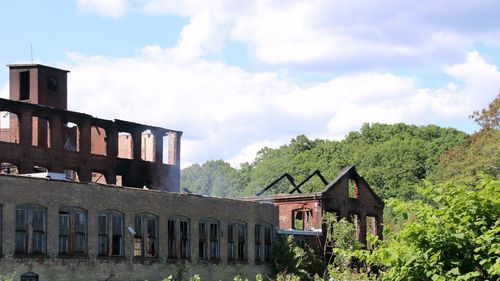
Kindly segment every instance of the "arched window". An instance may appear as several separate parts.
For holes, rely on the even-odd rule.
[[[59,255],[85,255],[87,252],[87,213],[84,209],[76,208],[61,208],[59,212]]]
[[[117,211],[110,210],[98,213],[98,256],[123,256],[124,249],[123,242],[123,231],[124,227],[123,222],[123,214]]]
[[[15,235],[15,250],[16,254],[46,254],[46,209],[37,205],[24,204],[16,206],[15,223],[16,234]]]
[[[136,215],[135,220],[135,226],[134,249],[134,256],[141,257],[158,257],[158,217],[152,214],[143,213]]]
[[[173,258],[188,259],[190,256],[190,225],[189,218],[182,216],[173,216],[169,217],[167,225],[168,231],[168,257]]]
[[[255,224],[255,261],[270,261],[271,251],[272,247],[273,233],[273,226],[270,224]]]
[[[247,237],[247,223],[240,221],[236,221],[228,224],[228,260],[247,260],[247,243],[246,245]]]
[[[28,272],[21,275],[20,281],[38,281],[39,279],[39,278],[38,274],[32,272]]]
[[[211,218],[206,218],[201,220],[200,220],[198,229],[199,233],[199,258],[204,259],[219,260],[220,258],[220,224],[218,220]]]

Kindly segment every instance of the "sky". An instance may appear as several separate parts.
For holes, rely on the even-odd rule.
[[[127,120],[182,131],[181,167],[222,158],[235,167],[244,162],[251,162],[263,146],[279,147],[302,133],[313,139],[320,138],[340,140],[350,131],[357,130],[365,123],[406,123],[418,125],[434,124],[445,127],[452,127],[471,133],[479,128],[467,117],[474,111],[486,107],[500,92],[500,0],[427,1],[387,0],[372,1],[338,0],[213,0],[209,1],[191,0],[0,0],[0,64],[39,63],[69,70],[68,108],[73,111],[85,112],[99,118]],[[0,97],[8,97],[8,68],[3,66],[0,70]]]

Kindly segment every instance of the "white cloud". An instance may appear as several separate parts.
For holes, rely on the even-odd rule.
[[[78,8],[84,11],[89,12],[95,12],[103,16],[117,18],[121,16],[126,12],[127,4],[127,0],[77,0]]]
[[[150,45],[135,57],[110,59],[102,57],[70,54],[71,63],[64,68],[71,69],[69,109],[86,112],[99,117],[122,119],[184,131],[182,142],[182,166],[212,159],[225,159],[236,166],[238,162],[250,161],[262,146],[277,146],[300,134],[316,137],[342,138],[347,132],[359,128],[364,122],[382,122],[387,123],[404,122],[418,124],[436,123],[440,125],[459,127],[468,122],[467,117],[473,110],[483,108],[496,94],[500,86],[500,73],[497,67],[488,63],[477,53],[470,53],[465,62],[443,68],[453,80],[441,87],[433,88],[423,88],[416,77],[398,75],[388,72],[368,72],[345,74],[326,81],[308,86],[300,86],[287,77],[271,72],[248,72],[221,62],[196,59],[185,61],[176,60],[172,50]]]

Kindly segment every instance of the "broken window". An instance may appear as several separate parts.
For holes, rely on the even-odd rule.
[[[98,256],[123,256],[123,214],[119,212],[115,211],[106,211],[98,215]]]
[[[7,111],[0,111],[0,141],[4,142],[15,143],[19,143],[19,119],[17,114]]]
[[[19,74],[19,99],[22,100],[28,100],[30,97],[30,72],[28,71],[21,71]]]
[[[28,272],[23,274],[22,274],[20,278],[20,281],[38,281],[39,279],[39,278],[38,274],[32,272]]]
[[[157,257],[158,249],[157,237],[158,233],[158,217],[154,215],[150,214],[138,214],[135,219],[135,228],[134,251],[134,256],[143,257]]]
[[[247,255],[246,244],[247,232],[246,223],[237,221],[239,222],[234,222],[228,225],[228,259],[235,260],[246,260]]]
[[[269,261],[271,252],[272,242],[272,226],[268,224],[257,224],[255,227],[255,261]],[[262,246],[263,243],[263,248]]]
[[[132,136],[130,133],[126,132],[119,132],[118,137],[118,157],[120,158],[129,159],[133,159],[133,141]]]
[[[50,124],[49,120],[46,119],[41,117],[36,116],[32,116],[32,146],[36,146],[45,148],[49,148],[51,147],[50,134]]]
[[[145,161],[155,162],[155,157],[156,147],[155,136],[152,134],[151,130],[145,130],[141,135],[141,159]]]
[[[219,222],[214,219],[208,218],[202,220],[199,224],[199,259],[205,259],[218,260],[220,256],[219,253]]]
[[[91,126],[91,153],[95,155],[104,155],[104,157],[107,153],[107,141],[106,132],[104,128],[96,126]]]
[[[358,198],[359,193],[357,184],[355,180],[351,179],[349,179],[348,188],[349,198]]]
[[[16,228],[15,239],[15,250],[16,254],[46,254],[46,209],[42,207],[34,205],[20,205],[16,206],[15,223]]]
[[[167,224],[168,238],[168,258],[177,258],[186,259],[190,257],[190,230],[189,219],[185,217],[179,216],[169,217]]]
[[[80,151],[80,129],[78,125],[74,123],[70,122],[68,122],[64,124],[63,129],[63,149],[69,151]]]
[[[85,255],[87,251],[87,214],[85,210],[78,208],[62,208],[59,212],[59,255]]]
[[[311,209],[299,209],[297,210],[292,211],[292,228],[298,230],[309,230],[313,228],[315,226],[311,225],[312,221],[313,213]]]

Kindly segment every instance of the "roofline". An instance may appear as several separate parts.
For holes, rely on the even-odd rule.
[[[60,71],[68,73],[71,71],[67,70],[66,70],[49,66],[41,64],[35,64],[22,63],[18,64],[7,64],[6,66],[10,68],[10,69],[15,68],[27,68],[42,67]]]

